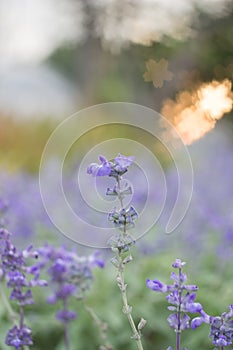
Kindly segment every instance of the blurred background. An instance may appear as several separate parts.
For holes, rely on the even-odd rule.
[[[173,5],[167,0],[120,1],[108,0],[93,1],[63,0],[33,0],[12,1],[0,0],[0,113],[1,119],[0,132],[1,162],[11,167],[19,166],[33,171],[37,170],[42,148],[50,133],[58,122],[80,109],[99,103],[117,101],[133,102],[150,107],[161,113],[177,126],[187,143],[191,143],[213,128],[217,118],[231,119],[232,100],[231,85],[233,70],[232,53],[233,49],[232,2],[227,0],[193,0],[189,1],[177,0]]]
[[[233,248],[233,115],[232,111],[233,43],[233,2],[228,0],[109,0],[0,0],[0,197],[8,203],[7,219],[9,228],[14,234],[16,243],[26,245],[32,240],[40,243],[48,241],[58,244],[65,239],[55,229],[47,217],[40,198],[38,179],[39,164],[44,146],[55,127],[64,119],[83,108],[106,102],[129,102],[143,105],[159,112],[170,121],[179,133],[191,156],[194,169],[194,192],[189,210],[185,218],[172,237],[163,235],[163,224],[158,224],[135,248],[135,261],[127,277],[131,286],[130,294],[136,319],[142,316],[149,321],[144,333],[145,348],[165,349],[174,342],[174,336],[166,323],[168,312],[163,297],[147,290],[144,282],[146,278],[160,278],[168,282],[170,272],[169,267],[176,257],[187,259],[190,282],[200,285],[199,301],[206,303],[207,311],[213,314],[224,312],[233,300],[232,292],[233,282],[231,265]],[[89,301],[105,321],[109,323],[109,337],[115,349],[133,349],[134,345],[129,339],[129,330],[126,321],[120,313],[121,303],[114,281],[115,272],[106,254],[107,265],[104,271],[97,271],[93,288],[90,292]],[[35,349],[62,349],[62,336],[59,324],[51,320],[51,327],[44,328],[39,316],[49,317],[47,309],[35,307],[29,316],[36,326]],[[72,350],[97,349],[100,340],[87,315],[80,309],[79,321],[72,327]],[[176,183],[176,174],[166,153],[145,134],[139,140],[157,154],[164,168],[171,187]],[[200,330],[187,332],[185,345],[190,349],[211,348],[205,326]],[[80,142],[82,153],[75,155],[78,163],[90,144],[97,142],[107,133],[103,127],[85,136]],[[130,138],[132,130],[119,127],[110,131],[108,136],[122,135]],[[73,185],[72,168],[67,172],[66,185],[72,191]],[[48,169],[48,180],[52,182],[55,160],[51,159]],[[77,249],[81,254],[87,250],[77,245]],[[155,203],[160,196],[159,187],[155,197]],[[55,195],[53,199],[59,210]],[[216,304],[217,294],[221,296]],[[0,350],[6,348],[0,343]]]

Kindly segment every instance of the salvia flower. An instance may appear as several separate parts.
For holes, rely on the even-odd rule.
[[[103,155],[99,155],[100,164],[96,163],[92,163],[88,166],[87,171],[87,173],[92,175],[93,176],[111,176],[115,177],[123,175],[127,171],[129,167],[133,162],[135,157],[131,156],[128,157],[120,154],[118,154],[118,156],[113,160],[108,161]]]
[[[203,311],[202,304],[195,302],[196,297],[196,293],[192,292],[198,289],[196,285],[186,285],[187,276],[182,272],[182,268],[185,266],[185,262],[183,262],[178,258],[171,266],[179,271],[177,273],[173,272],[171,274],[171,279],[173,280],[173,284],[165,284],[158,280],[152,280],[148,279],[146,282],[147,287],[154,291],[164,293],[168,293],[166,298],[168,302],[171,306],[167,308],[174,313],[170,314],[167,320],[171,328],[175,329],[177,339],[176,342],[177,346],[177,350],[181,349],[180,348],[180,336],[181,332],[190,327],[190,316],[187,314],[200,313]]]
[[[54,303],[61,302],[63,308],[60,313],[58,313],[56,318],[62,322],[68,322],[74,319],[76,315],[67,309],[69,299],[72,297],[82,298],[87,290],[89,289],[93,279],[92,269],[96,266],[102,268],[104,267],[104,263],[97,252],[89,256],[80,256],[74,251],[65,249],[65,247],[54,247],[47,245],[44,247],[39,249],[39,254],[43,257],[42,268],[46,269],[47,273],[50,277],[52,293],[47,299],[48,303]],[[72,314],[72,317],[67,316]]]
[[[132,307],[128,305],[126,289],[127,285],[124,280],[124,271],[125,265],[134,260],[129,252],[131,245],[135,243],[135,239],[126,231],[134,227],[134,222],[138,215],[136,211],[132,206],[128,207],[124,206],[124,199],[126,195],[132,195],[132,189],[127,181],[122,184],[122,176],[126,173],[133,162],[135,157],[133,156],[128,157],[121,154],[118,154],[113,160],[107,161],[104,156],[99,157],[101,165],[94,163],[88,166],[87,173],[97,176],[107,175],[114,178],[116,184],[111,188],[107,188],[106,195],[111,196],[116,196],[119,201],[120,209],[115,208],[109,213],[108,218],[120,232],[120,233],[115,234],[109,239],[107,243],[114,253],[114,256],[111,260],[112,264],[116,267],[118,271],[116,279],[119,288],[121,292],[123,303],[123,312],[127,315],[133,334],[131,338],[137,342],[138,349],[142,349],[141,336],[141,331],[144,326],[146,321],[143,318],[139,323],[137,328],[131,315]],[[101,347],[101,349],[107,349],[110,347]]]
[[[228,313],[224,312],[221,316],[211,316],[207,315],[204,311],[200,312],[200,317],[195,317],[197,318],[193,319],[191,325],[193,329],[199,327],[202,323],[206,323],[210,325],[210,332],[209,337],[211,338],[212,342],[215,346],[216,347],[223,348],[232,345],[233,341],[233,305],[229,305],[229,311]]]
[[[19,325],[16,325],[8,331],[5,341],[6,345],[14,347],[16,349],[22,349],[23,346],[29,346],[33,345],[32,336],[31,337],[32,332],[30,328],[25,325],[24,320],[24,309],[25,305],[29,305],[34,303],[33,296],[31,288],[37,286],[46,286],[47,282],[40,279],[40,270],[38,264],[31,264],[28,262],[28,258],[38,259],[38,253],[33,250],[32,246],[28,247],[27,249],[22,251],[17,249],[11,242],[11,234],[4,228],[0,228],[0,251],[1,255],[0,266],[0,272],[1,280],[5,280],[8,288],[11,289],[10,300],[15,301],[19,306],[19,312],[20,316]]]

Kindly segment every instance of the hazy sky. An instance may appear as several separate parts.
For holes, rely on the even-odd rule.
[[[83,19],[82,10],[80,3],[67,0],[0,0],[0,63],[25,63],[38,62],[44,59],[60,46],[66,42],[70,42],[80,40],[82,36]]]
[[[78,42],[84,38],[86,25],[85,0],[0,0],[0,64],[6,64],[22,62],[38,62],[46,58],[57,48],[66,42]],[[92,34],[101,37],[104,43],[120,45],[125,42],[132,41],[141,43],[153,40],[160,40],[163,34],[178,36],[191,34],[188,27],[193,15],[193,8],[197,5],[212,13],[222,13],[227,0],[120,0],[88,0],[95,12],[94,20],[96,32]],[[120,15],[121,25],[116,25]]]
[[[190,28],[190,23],[194,20],[193,9],[197,5],[214,15],[223,15],[226,10],[227,0],[78,0],[0,0],[0,112],[26,115],[46,113],[46,107],[49,113],[57,114],[58,110],[65,115],[68,106],[72,106],[71,111],[76,105],[78,91],[61,75],[52,68],[44,64],[45,60],[57,49],[64,45],[76,44],[87,39],[87,32],[88,14],[91,10],[93,32],[90,34],[96,37],[100,37],[104,47],[116,53],[132,42],[146,45],[157,40],[162,40],[164,35],[181,38],[195,35]]]

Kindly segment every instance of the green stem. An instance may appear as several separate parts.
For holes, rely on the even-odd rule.
[[[137,329],[132,316],[132,308],[128,303],[127,295],[126,291],[127,285],[125,284],[124,275],[124,266],[120,251],[118,249],[118,253],[117,257],[119,264],[117,279],[118,285],[121,292],[123,303],[123,312],[126,314],[132,330],[133,334],[132,338],[136,341],[138,349],[143,350],[143,348],[141,340],[141,336]]]
[[[118,191],[119,191],[118,196],[119,202],[120,200],[121,209],[123,209],[123,200],[122,196],[120,192],[121,192],[121,187],[120,180],[121,180],[120,176],[117,176],[117,177],[116,181],[117,179]]]
[[[17,317],[8,300],[6,297],[6,296],[2,287],[2,285],[0,282],[0,293],[1,299],[8,313],[10,318],[14,324],[15,325],[17,325]]]
[[[142,342],[141,341],[141,335],[140,333],[137,329],[133,319],[131,311],[132,311],[132,307],[130,305],[129,307],[126,290],[127,286],[125,283],[124,273],[125,265],[123,262],[122,253],[122,251],[119,247],[116,252],[116,258],[118,262],[118,268],[117,281],[119,288],[121,292],[123,303],[123,311],[127,316],[130,325],[133,332],[133,336],[131,337],[136,341],[138,349],[139,350],[143,350]],[[121,177],[117,175],[116,182],[117,180],[118,192],[118,198],[120,202],[121,209],[125,208],[124,207],[123,202],[123,197],[121,193]],[[127,236],[126,235],[126,221],[123,228],[123,237]]]

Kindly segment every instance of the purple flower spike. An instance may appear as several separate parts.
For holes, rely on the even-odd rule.
[[[195,301],[196,297],[196,293],[189,292],[192,291],[197,290],[197,286],[191,285],[186,285],[187,278],[186,274],[182,272],[182,268],[186,263],[181,261],[180,259],[176,259],[172,266],[173,268],[178,269],[177,273],[172,272],[170,276],[173,281],[173,285],[168,285],[164,284],[160,281],[156,280],[147,280],[146,285],[152,290],[161,292],[166,293],[170,293],[165,297],[170,305],[167,309],[173,312],[167,319],[170,327],[174,329],[176,333],[176,349],[180,350],[181,334],[182,332],[190,327],[190,317],[187,313],[199,313],[202,317],[196,317],[191,323],[192,329],[196,329],[200,324],[209,320],[209,316],[204,312],[201,304],[196,302]],[[167,348],[171,350],[171,347]],[[186,348],[182,348],[185,350]]]
[[[42,264],[43,268],[45,269],[50,277],[52,291],[51,295],[47,299],[47,303],[54,304],[58,302],[63,302],[63,307],[61,314],[57,314],[57,319],[63,323],[68,322],[67,317],[71,321],[73,319],[68,312],[65,316],[66,308],[70,299],[75,296],[81,298],[82,298],[86,292],[90,287],[93,280],[93,274],[92,272],[93,268],[97,267],[104,268],[104,261],[101,259],[99,251],[89,256],[80,256],[73,250],[68,250],[63,247],[55,247],[47,245],[46,246],[38,250],[43,259]]]
[[[20,309],[20,318],[19,325],[16,325],[8,331],[5,341],[6,345],[22,350],[25,346],[29,346],[33,345],[31,334],[33,332],[24,323],[24,309],[25,305],[30,305],[34,303],[33,296],[31,288],[37,286],[43,286],[47,285],[47,281],[40,280],[40,274],[41,262],[33,265],[27,263],[27,259],[38,259],[39,255],[37,251],[33,251],[33,247],[31,246],[24,250],[19,250],[11,243],[11,234],[5,229],[0,227],[0,278],[5,280],[7,287],[8,288],[12,289],[9,297],[11,301],[16,301]]]

